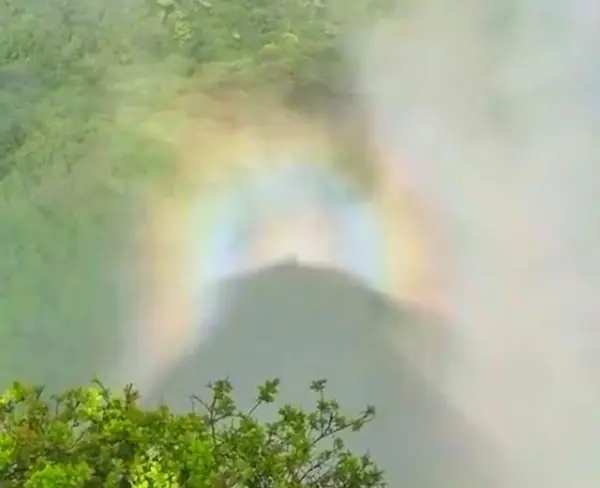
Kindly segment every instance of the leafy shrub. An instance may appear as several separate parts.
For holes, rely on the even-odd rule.
[[[208,386],[212,393],[210,403],[193,396],[191,413],[177,414],[164,405],[154,409],[143,409],[139,404],[139,393],[130,386],[120,394],[112,393],[95,380],[90,387],[70,389],[45,401],[42,397],[43,389],[16,383],[0,397],[0,478],[3,487],[47,488],[74,487],[221,487],[278,488],[331,487],[363,488],[384,486],[382,474],[367,456],[357,457],[346,449],[340,435],[345,430],[360,430],[375,414],[371,406],[355,418],[343,415],[337,403],[324,396],[325,381],[316,381],[310,386],[318,397],[315,410],[309,413],[289,404],[281,407],[275,420],[262,422],[253,416],[261,405],[274,403],[278,390],[279,380],[268,381],[258,389],[256,403],[247,413],[235,406],[230,381],[222,380]]]

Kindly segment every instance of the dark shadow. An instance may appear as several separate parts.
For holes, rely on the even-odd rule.
[[[211,380],[229,377],[234,385],[237,400],[244,406],[250,405],[257,385],[270,378],[279,377],[282,381],[281,400],[297,402],[310,408],[313,398],[308,388],[312,379],[328,378],[328,393],[337,399],[347,412],[356,413],[368,404],[376,405],[377,417],[361,433],[352,435],[349,447],[363,451],[368,449],[386,473],[390,488],[474,488],[496,486],[496,478],[484,465],[492,462],[491,449],[458,412],[451,409],[435,386],[435,374],[425,375],[415,359],[421,352],[429,354],[430,373],[443,373],[443,360],[433,362],[447,346],[439,322],[407,306],[393,303],[387,298],[372,292],[350,277],[332,270],[314,269],[285,264],[236,279],[237,297],[231,311],[213,342],[203,347],[170,377],[160,392],[163,398],[178,408],[191,408],[185,394],[202,394],[204,386]],[[394,328],[399,328],[406,337],[406,349],[399,355],[392,340]]]

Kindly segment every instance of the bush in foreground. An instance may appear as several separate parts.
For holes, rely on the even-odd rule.
[[[348,417],[342,414],[338,404],[324,396],[325,381],[316,381],[311,386],[317,397],[316,408],[311,413],[288,404],[280,408],[274,421],[261,422],[253,416],[261,405],[273,403],[278,391],[279,380],[268,381],[259,388],[255,405],[247,412],[239,410],[232,397],[232,386],[226,379],[209,385],[212,397],[209,402],[191,396],[191,412],[178,415],[165,406],[144,410],[139,404],[139,394],[131,385],[119,394],[112,393],[96,380],[89,387],[71,389],[44,401],[40,387],[28,387],[16,383],[0,397],[0,480],[3,488],[13,487],[36,488],[87,487],[227,488],[231,487],[270,488],[334,487],[361,488],[385,486],[381,472],[367,456],[357,457],[347,450],[340,435],[343,431],[359,431],[375,414],[371,406],[358,416]]]

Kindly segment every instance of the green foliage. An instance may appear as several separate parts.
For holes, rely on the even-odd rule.
[[[363,488],[384,486],[381,473],[367,456],[358,458],[347,450],[340,435],[344,430],[358,431],[374,416],[371,406],[358,416],[349,417],[342,414],[337,403],[324,396],[325,381],[315,381],[311,387],[318,397],[315,410],[308,412],[289,404],[279,408],[276,420],[261,422],[254,417],[258,407],[275,402],[279,380],[268,381],[258,389],[256,403],[247,413],[239,409],[233,401],[231,384],[225,380],[209,385],[212,394],[209,403],[193,396],[191,413],[175,414],[165,406],[144,410],[138,405],[139,394],[130,386],[119,395],[112,393],[96,381],[90,387],[70,389],[46,401],[42,397],[42,388],[28,387],[16,383],[0,397],[0,479],[3,487],[49,488],[70,487],[207,487],[270,487],[274,488],[331,487]]]
[[[204,75],[210,74],[212,82],[231,82],[232,76],[237,83],[276,82],[289,79],[302,82],[321,76],[340,60],[336,44],[341,27],[332,22],[325,6],[318,2],[294,0],[239,2],[176,0],[156,0],[155,6],[170,37],[184,56],[195,61]]]

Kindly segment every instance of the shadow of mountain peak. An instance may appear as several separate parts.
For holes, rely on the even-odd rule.
[[[251,272],[241,274],[223,285],[234,290],[235,302],[233,313],[236,317],[251,304],[263,304],[268,307],[268,303],[288,304],[291,308],[302,309],[313,312],[310,320],[318,322],[322,332],[337,334],[343,333],[349,337],[363,336],[365,327],[371,331],[371,340],[396,340],[401,354],[422,369],[432,372],[436,369],[443,369],[447,355],[456,345],[448,323],[442,318],[407,301],[398,300],[367,285],[353,274],[337,268],[301,263],[291,258]],[[228,321],[233,328],[236,318]],[[280,326],[275,322],[271,325],[281,330]],[[327,322],[321,322],[318,317],[326,318]]]
[[[347,412],[356,412],[373,403],[378,413],[373,423],[349,439],[349,447],[361,451],[368,449],[386,472],[389,486],[417,488],[486,488],[495,486],[495,472],[486,465],[492,457],[490,446],[461,413],[452,408],[445,396],[414,359],[434,343],[439,353],[445,348],[439,338],[446,329],[437,319],[407,303],[397,302],[370,289],[352,276],[337,270],[286,262],[241,275],[223,285],[235,287],[230,308],[213,339],[178,369],[167,384],[161,396],[167,400],[179,397],[183,409],[189,406],[185,394],[196,393],[211,380],[227,377],[232,381],[237,399],[242,406],[251,405],[257,386],[267,379],[277,377],[281,379],[281,401],[310,406],[314,400],[308,387],[311,381],[322,378],[328,379],[328,395],[337,399]]]

